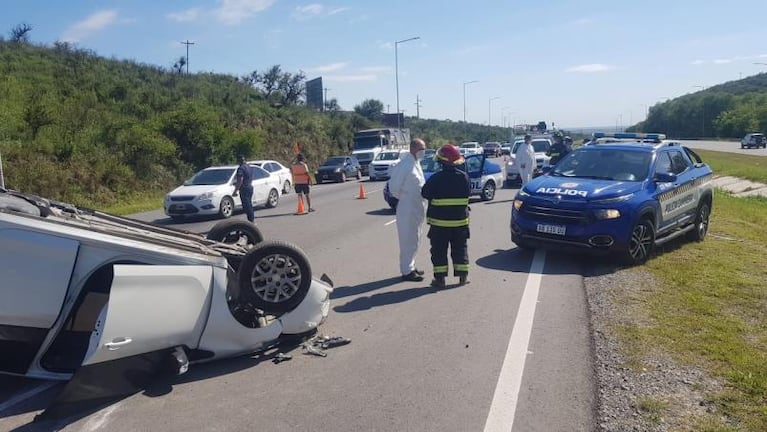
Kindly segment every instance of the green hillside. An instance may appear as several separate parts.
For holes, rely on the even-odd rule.
[[[756,131],[763,132],[767,131],[767,72],[714,86],[707,89],[673,99],[653,106],[649,109],[648,118],[629,129],[631,131],[651,131],[664,132],[669,136],[683,138],[715,137],[728,138],[741,138],[747,133]]]
[[[281,73],[278,66],[243,77],[209,73],[185,75],[179,64],[166,68],[129,61],[102,58],[90,51],[59,42],[52,47],[0,40],[0,152],[3,158],[7,187],[79,204],[99,207],[111,205],[141,196],[155,196],[170,189],[197,170],[215,164],[233,163],[239,152],[254,158],[271,158],[287,163],[292,158],[295,141],[314,165],[330,155],[350,152],[353,131],[376,126],[376,122],[352,112],[341,112],[336,101],[333,111],[321,113],[302,107],[303,75]],[[502,140],[506,133],[503,129],[459,122],[407,119],[413,136],[425,136],[432,147],[447,142]]]

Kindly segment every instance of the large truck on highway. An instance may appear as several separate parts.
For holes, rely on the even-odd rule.
[[[409,149],[410,137],[410,130],[406,128],[402,129],[392,128],[379,128],[377,129],[371,129],[361,130],[355,133],[353,139],[354,144],[352,154],[359,161],[363,175],[369,175],[369,167],[372,160],[380,153],[385,150],[404,150]]]

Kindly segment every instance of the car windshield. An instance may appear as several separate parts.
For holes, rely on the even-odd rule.
[[[478,144],[474,143],[466,143],[461,145],[461,148],[474,148],[478,146]]]
[[[322,165],[325,166],[336,166],[343,165],[346,158],[342,157],[331,157],[326,160]]]
[[[384,161],[389,161],[398,160],[400,157],[400,152],[382,152],[376,156],[375,160]]]
[[[438,172],[441,168],[441,164],[433,158],[423,158],[420,162],[423,172],[428,173]]]
[[[531,140],[531,144],[533,147],[535,153],[543,153],[547,152],[550,147],[549,141],[545,140]],[[516,141],[513,148],[512,153],[516,153],[519,147],[524,141]]]
[[[613,149],[602,149],[594,147],[571,152],[557,164],[551,175],[556,176],[589,178],[594,179],[629,181],[643,181],[647,176],[651,159],[651,153],[646,151],[625,151]]]
[[[218,185],[225,184],[229,182],[236,168],[217,168],[215,169],[208,169],[200,171],[184,183],[186,185]]]

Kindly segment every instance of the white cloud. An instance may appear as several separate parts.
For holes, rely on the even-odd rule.
[[[690,63],[693,65],[700,65],[705,63],[705,61],[703,60],[695,60]]]
[[[391,66],[367,66],[365,67],[361,67],[359,70],[363,72],[372,73],[380,73],[391,72],[392,69]]]
[[[292,17],[297,20],[301,21],[323,16],[330,16],[338,14],[348,10],[348,7],[340,7],[328,10],[323,4],[313,3],[302,6],[297,6],[292,13]]]
[[[179,22],[184,22],[195,21],[200,17],[202,10],[196,7],[197,8],[192,8],[182,11],[170,13],[166,15],[168,19]]]
[[[254,14],[264,11],[274,4],[275,0],[219,0],[220,6],[213,11],[216,18],[221,22],[227,25],[237,25]]]
[[[343,69],[349,64],[346,62],[338,62],[309,68],[305,71],[310,72],[322,73],[331,72],[335,72]]]
[[[323,76],[323,80],[330,82],[363,82],[376,81],[378,77],[374,74],[360,74],[358,75],[329,75]]]
[[[61,38],[62,41],[69,42],[78,42],[86,38],[92,34],[106,27],[115,22],[118,14],[115,10],[104,10],[93,14],[81,21],[75,24],[66,30]]]
[[[347,11],[350,8],[346,7],[339,7],[328,12],[327,15],[333,15]]]
[[[730,59],[717,59],[712,62],[715,64],[727,64],[732,62],[734,60]]]
[[[569,72],[590,73],[599,72],[604,72],[616,69],[612,66],[598,63],[595,64],[587,64],[572,66],[565,71]]]

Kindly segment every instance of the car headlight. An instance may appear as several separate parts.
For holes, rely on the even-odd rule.
[[[513,206],[515,210],[520,210],[523,204],[523,201],[518,199],[515,199],[513,203]]]
[[[597,209],[599,210],[594,210],[594,214],[596,218],[602,220],[615,219],[620,218],[621,215],[619,210],[615,209]]]
[[[336,168],[335,171],[337,173],[339,173],[343,170],[340,168]]]
[[[211,199],[214,197],[214,192],[208,192],[202,194],[197,197],[198,200]]]
[[[522,188],[523,189],[519,189],[517,197],[526,197],[531,195],[528,193]]]

